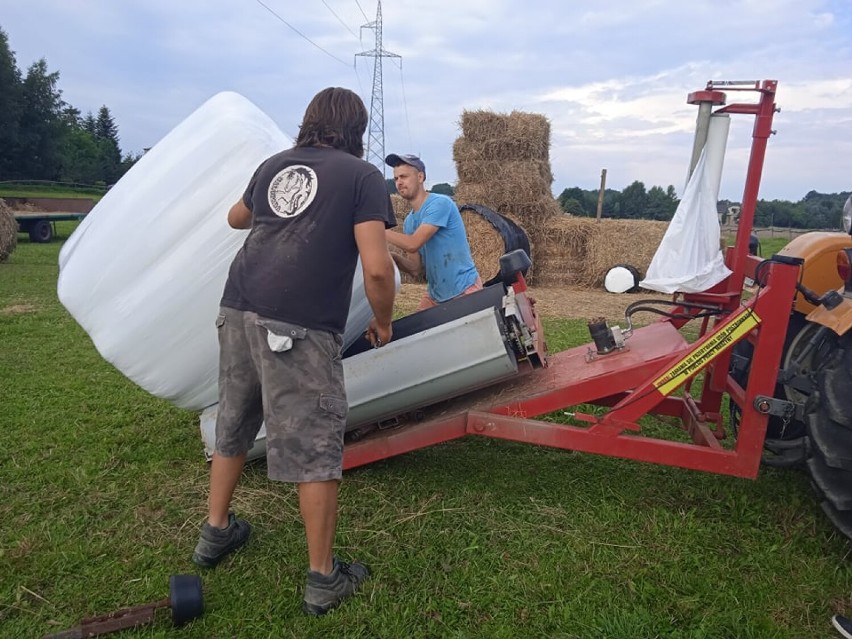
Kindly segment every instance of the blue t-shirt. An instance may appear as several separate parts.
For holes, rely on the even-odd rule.
[[[405,219],[403,227],[405,233],[411,235],[424,223],[438,227],[438,231],[418,250],[426,272],[428,295],[437,302],[443,302],[458,296],[475,283],[479,276],[472,258],[463,222],[459,211],[452,199],[445,195],[430,193],[419,210],[411,212]]]

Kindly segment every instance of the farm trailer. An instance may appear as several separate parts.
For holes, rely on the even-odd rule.
[[[62,198],[40,197],[36,198],[16,197],[3,197],[7,204],[12,210],[20,231],[28,234],[31,241],[37,243],[49,243],[55,235],[55,223],[61,221],[80,221],[93,209],[95,202],[90,198]]]

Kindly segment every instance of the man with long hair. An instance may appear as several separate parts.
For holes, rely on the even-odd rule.
[[[267,158],[255,171],[241,199],[228,212],[228,224],[235,229],[251,229],[230,267],[217,320],[220,347],[219,396],[215,450],[211,464],[208,515],[192,557],[196,565],[212,567],[249,540],[250,525],[230,511],[231,501],[247,456],[263,421],[267,427],[267,473],[272,480],[297,483],[309,561],[303,609],[313,615],[323,614],[350,596],[370,573],[362,562],[345,563],[333,554],[347,406],[342,368],[341,353],[357,259],[361,257],[365,293],[374,314],[366,334],[375,347],[390,341],[396,276],[385,238],[385,229],[396,224],[382,172],[361,158],[368,114],[359,96],[344,88],[328,88],[318,93],[307,107],[294,147]]]

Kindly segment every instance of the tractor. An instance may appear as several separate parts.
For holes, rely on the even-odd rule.
[[[782,467],[794,466],[806,468],[826,514],[835,526],[852,540],[852,329],[852,195],[843,208],[843,232],[810,232],[795,238],[778,253],[800,263],[800,275],[786,333],[764,444],[763,464]],[[755,366],[752,346],[742,341],[734,350],[729,374],[740,383],[747,383],[750,370]],[[730,411],[733,428],[737,427],[740,416],[739,408],[731,401]]]

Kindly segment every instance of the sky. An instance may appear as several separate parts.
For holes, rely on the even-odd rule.
[[[427,166],[427,185],[457,182],[451,146],[461,134],[459,123],[464,110],[523,111],[543,114],[551,121],[551,160],[554,196],[571,186],[597,190],[602,169],[607,168],[607,187],[620,190],[638,179],[648,187],[672,185],[682,195],[693,142],[697,107],[687,104],[687,94],[704,89],[708,80],[778,80],[777,106],[759,197],[797,201],[811,190],[828,193],[852,190],[852,0],[428,0],[386,0],[382,5],[383,49],[402,58],[383,58],[382,73],[385,153],[419,153]],[[0,0],[0,21],[21,72],[43,57],[50,71],[58,71],[63,100],[85,113],[108,106],[118,127],[122,151],[138,153],[152,146],[208,99],[220,91],[237,91],[259,107],[288,135],[295,138],[305,107],[316,92],[328,86],[345,86],[359,93],[370,109],[374,74],[373,59],[355,54],[375,50],[375,31],[361,26],[376,20],[377,0]],[[732,121],[719,197],[741,201],[754,117],[736,114]],[[728,102],[754,102],[757,93],[728,93]]]

